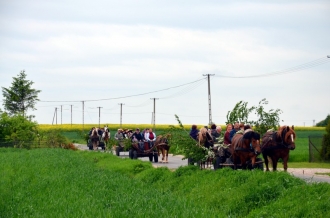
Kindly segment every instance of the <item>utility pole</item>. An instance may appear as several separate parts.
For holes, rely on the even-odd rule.
[[[122,128],[122,105],[125,105],[123,103],[119,103],[120,107],[121,105],[120,110],[120,128]]]
[[[82,101],[82,118],[83,130],[84,132],[84,101]]]
[[[315,118],[313,121],[313,126],[315,126]]]
[[[212,118],[211,103],[211,97],[210,82],[210,76],[214,76],[216,74],[205,74],[202,76],[207,76],[208,80],[208,95],[209,111],[209,124],[210,126],[212,122]]]
[[[56,120],[56,126],[57,124],[57,107],[55,108]]]
[[[62,104],[61,106],[61,126],[62,124]]]
[[[103,107],[96,107],[99,108],[99,129],[100,127],[100,109]]]
[[[158,101],[158,98],[151,98],[151,101],[152,99],[154,103],[153,106],[153,131],[155,131],[155,103],[157,99]]]
[[[74,105],[70,105],[71,107],[71,128],[72,126],[72,106]]]
[[[53,119],[52,124],[53,126],[54,122],[54,121],[56,113],[56,106],[55,108]]]

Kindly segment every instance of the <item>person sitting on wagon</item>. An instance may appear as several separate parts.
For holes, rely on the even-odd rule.
[[[231,143],[230,137],[230,133],[233,127],[232,128],[232,124],[228,123],[230,124],[227,124],[226,133],[225,131],[224,140],[224,144],[226,145],[230,145]]]
[[[145,133],[145,139],[149,144],[149,148],[152,148],[154,145],[155,140],[156,142],[156,134],[152,131],[151,127],[148,132]]]
[[[100,128],[96,128],[97,132],[99,136],[99,140],[101,140],[103,133],[102,129]]]
[[[191,138],[192,138],[197,141],[197,138],[199,130],[197,129],[197,125],[194,124],[194,126],[193,124],[189,134]]]
[[[117,142],[116,153],[117,156],[119,156],[119,152],[125,150],[123,149],[124,147],[123,141],[124,139],[124,135],[122,133],[122,129],[118,129],[118,130],[114,137]]]
[[[144,137],[141,135],[140,130],[138,127],[135,132],[132,134],[131,138],[133,142],[138,142],[139,149],[143,152],[144,152]]]
[[[234,128],[231,130],[230,135],[230,140],[231,142],[233,137],[236,133],[236,132],[240,130],[239,122],[235,122],[234,124]]]
[[[211,135],[213,139],[213,142],[216,143],[218,142],[219,138],[221,135],[221,126],[217,126],[214,124],[212,124],[211,127]]]

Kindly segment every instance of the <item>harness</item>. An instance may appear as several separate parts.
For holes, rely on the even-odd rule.
[[[284,139],[287,132],[286,130],[282,131],[280,138],[279,136],[278,138],[277,131],[272,131],[268,133],[265,134],[263,138],[263,141],[266,141],[265,144],[262,145],[262,150],[271,149],[276,149],[287,148],[290,146],[282,139]]]
[[[253,153],[257,154],[257,150],[256,152],[254,148],[253,149],[251,142],[250,144],[250,148],[235,147],[235,151],[240,151]],[[243,144],[244,143],[243,141],[243,137],[239,139],[239,141],[240,139],[239,144]]]

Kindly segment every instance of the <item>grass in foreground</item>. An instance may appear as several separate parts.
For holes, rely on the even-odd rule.
[[[0,213],[2,217],[15,217],[19,216],[28,217],[157,217],[161,216],[176,217],[293,217],[326,217],[330,212],[330,184],[308,184],[283,172],[267,173],[259,171],[235,171],[228,169],[213,171],[202,171],[193,166],[183,167],[173,172],[165,168],[152,168],[150,163],[138,160],[122,159],[106,153],[74,151],[59,149],[37,149],[33,150],[11,149],[0,149],[0,157],[2,161],[0,187]]]

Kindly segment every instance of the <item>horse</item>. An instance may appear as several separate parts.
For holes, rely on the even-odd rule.
[[[107,126],[105,126],[103,130],[104,130],[102,135],[102,139],[104,142],[107,147],[108,142],[111,137],[111,134]]]
[[[236,133],[232,139],[232,143],[231,144],[233,151],[232,156],[233,154],[234,170],[238,169],[237,168],[237,166],[239,159],[243,170],[247,168],[247,161],[251,160],[252,168],[255,166],[256,161],[256,157],[261,153],[260,142],[260,134],[257,133],[251,130],[242,134]]]
[[[93,145],[93,150],[97,150],[98,149],[99,139],[98,129],[94,128],[93,127],[90,137],[91,141]]]
[[[156,137],[155,145],[157,149],[158,153],[158,156],[160,156],[160,150],[162,154],[162,163],[168,163],[168,154],[170,147],[168,143],[168,140],[170,136],[170,134],[163,135],[165,136],[160,135]]]
[[[273,171],[277,171],[277,164],[280,157],[283,161],[284,171],[287,171],[288,166],[287,165],[290,150],[294,150],[295,148],[295,144],[294,139],[295,141],[296,136],[293,125],[291,128],[288,126],[282,126],[276,131],[270,130],[263,135],[262,140],[261,148],[266,167],[266,171],[269,171],[268,162],[268,158],[266,157],[270,157],[271,161],[272,161]]]

